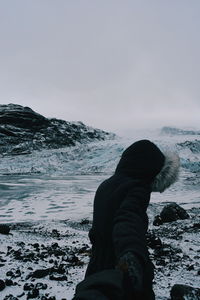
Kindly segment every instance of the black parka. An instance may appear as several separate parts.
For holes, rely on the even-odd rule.
[[[109,269],[114,269],[119,260],[122,255],[128,252],[134,253],[140,260],[144,267],[148,262],[148,254],[145,237],[148,226],[148,218],[146,212],[150,200],[151,188],[151,184],[155,177],[160,171],[164,165],[165,157],[156,145],[147,140],[142,140],[133,144],[124,151],[113,176],[103,182],[97,190],[94,201],[93,222],[89,235],[92,245],[92,255],[86,273],[86,277],[97,272]]]

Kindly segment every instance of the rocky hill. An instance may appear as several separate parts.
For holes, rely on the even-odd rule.
[[[25,154],[30,153],[32,150],[53,149],[76,145],[77,142],[84,143],[96,140],[114,139],[115,135],[101,130],[86,126],[81,122],[69,122],[53,118],[49,119],[37,113],[30,108],[14,104],[10,104],[6,105],[0,105],[0,154],[7,155],[12,155]]]

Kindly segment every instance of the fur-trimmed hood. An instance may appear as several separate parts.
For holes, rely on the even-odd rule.
[[[162,151],[153,143],[147,140],[141,140],[134,143],[130,146],[124,151],[120,160],[117,166],[115,173],[124,174],[135,179],[140,181],[151,185],[153,192],[162,192],[177,180],[179,169],[179,158],[178,154],[174,152]]]
[[[180,159],[177,153],[176,152],[172,152],[166,151],[168,152],[163,152],[163,154],[165,157],[165,161],[163,166],[160,172],[158,173],[153,181],[152,186],[152,191],[155,192],[162,192],[174,183],[175,183],[178,178],[180,163]]]

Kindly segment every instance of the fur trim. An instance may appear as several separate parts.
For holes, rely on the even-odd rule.
[[[152,191],[155,192],[162,192],[166,189],[176,181],[178,177],[180,163],[180,159],[177,153],[173,152],[163,152],[163,154],[165,157],[165,161],[164,165],[161,170],[157,175],[154,180],[152,184]]]

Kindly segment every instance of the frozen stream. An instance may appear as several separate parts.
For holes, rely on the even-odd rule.
[[[51,219],[56,219],[63,220],[67,219],[74,220],[79,220],[85,218],[92,219],[92,209],[94,194],[97,187],[108,175],[94,175],[83,175],[51,177],[46,175],[39,176],[27,175],[18,175],[1,176],[0,193],[1,205],[0,222],[12,222]],[[186,208],[194,207],[200,205],[200,195],[199,186],[191,187],[185,186],[185,189],[179,182],[163,194],[153,193],[150,202],[162,205],[167,202],[172,201],[182,204]]]

